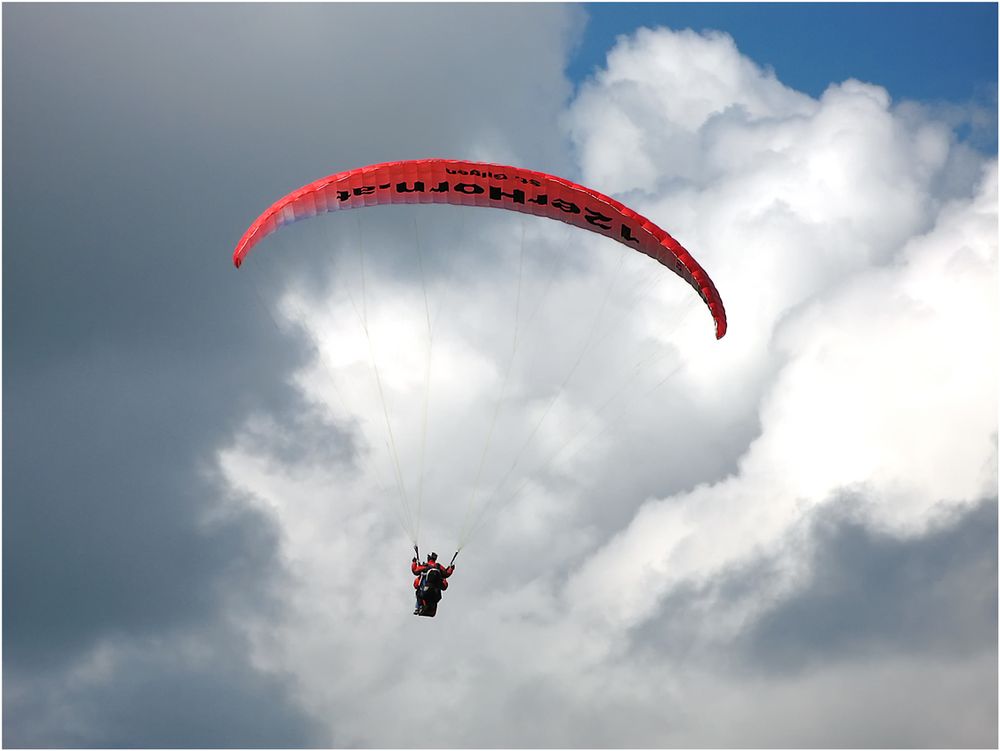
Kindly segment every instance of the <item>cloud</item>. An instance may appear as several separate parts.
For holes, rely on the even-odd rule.
[[[784,210],[786,234],[773,234],[767,246],[752,240],[721,260],[719,287],[736,292],[725,296],[738,342],[722,359],[728,367],[706,378],[722,393],[738,390],[740,374],[777,366],[758,403],[762,434],[746,449],[736,475],[644,507],[627,531],[579,574],[577,589],[592,588],[597,578],[620,591],[619,581],[628,581],[619,617],[627,621],[654,606],[656,593],[689,576],[701,576],[778,541],[799,516],[844,488],[864,486],[868,495],[887,499],[873,512],[895,528],[924,527],[935,503],[968,503],[995,488],[996,354],[970,346],[981,335],[992,341],[997,322],[988,313],[996,296],[995,167],[987,168],[974,199],[942,206],[933,229],[925,233],[916,208],[930,205],[931,172],[910,167],[896,180],[891,166],[907,163],[898,152],[920,159],[922,137],[884,139],[885,159],[862,158],[873,151],[864,138],[877,142],[900,128],[892,119],[887,96],[871,87],[850,84],[828,91],[814,117],[798,125],[801,136],[787,146],[787,161],[800,166],[795,174],[769,175],[772,189],[762,195],[791,194],[792,185],[824,178],[826,187],[809,201],[808,191]],[[743,182],[739,168],[735,177],[717,179],[694,200],[706,209],[696,221],[703,224],[738,211],[747,217],[742,228],[749,239],[774,231],[773,215],[745,210],[763,194],[755,190],[743,201],[726,188],[729,181]],[[911,209],[883,214],[881,227],[863,220],[872,210],[870,199],[848,187],[877,180],[897,196],[900,184],[913,181]],[[831,119],[840,122],[841,159],[815,159],[815,130],[828,135]],[[812,225],[822,206],[834,220],[841,211],[849,242],[834,243]],[[709,203],[703,193],[726,194],[734,203]],[[980,330],[969,325],[969,309],[983,311]],[[749,331],[740,332],[741,309],[746,304]],[[707,254],[725,256],[708,237]],[[820,275],[807,267],[814,263],[831,267]],[[628,577],[626,571],[649,570],[650,576]],[[947,160],[936,152],[932,162],[941,167]],[[894,234],[913,237],[900,246]],[[822,196],[829,190],[837,196],[833,203]],[[920,132],[937,132],[928,124]]]
[[[640,28],[633,36],[621,38],[608,55],[607,64],[582,89],[572,106],[568,126],[585,178],[617,194],[635,189],[654,190],[663,181],[694,175],[704,170],[701,133],[712,120],[729,115],[748,117],[754,120],[789,119],[815,111],[816,105],[809,97],[785,87],[771,74],[740,54],[730,36],[715,31],[702,35],[689,30],[665,35],[660,31]],[[657,128],[647,127],[655,121]]]
[[[281,463],[345,463],[355,452],[348,430],[309,402],[290,380],[312,357],[308,340],[275,327],[251,284],[233,270],[228,258],[242,225],[279,190],[364,161],[478,148],[509,154],[505,134],[538,117],[535,161],[543,162],[558,134],[549,126],[570,91],[560,66],[581,25],[579,12],[562,8],[497,13],[486,7],[312,6],[302,8],[27,6],[4,13],[4,216],[4,438],[4,737],[11,745],[300,744],[320,742],[293,699],[292,683],[263,672],[240,646],[246,620],[269,621],[285,574],[280,528],[219,482],[214,453],[254,411],[257,441]],[[105,679],[62,687],[76,671],[106,652],[112,656]],[[212,656],[199,663],[181,657],[192,640]],[[193,698],[222,694],[217,715]],[[495,112],[482,107],[482,87],[494,88]],[[542,88],[548,99],[524,98],[529,86]],[[516,30],[521,54],[511,55],[508,40]],[[135,697],[161,702],[144,712]],[[342,74],[364,67],[364,79]]]
[[[996,744],[996,164],[955,139],[956,114],[894,103],[884,88],[855,81],[833,83],[818,100],[786,87],[719,33],[643,29],[621,40],[575,98],[561,72],[581,19],[567,8],[357,6],[290,8],[19,8],[5,14],[6,136],[21,147],[5,167],[5,313],[6,445],[4,734],[14,744],[457,747]],[[373,160],[455,153],[576,176],[664,225],[707,267],[726,301],[731,331],[718,343],[701,301],[665,268],[555,223],[477,211],[367,210],[300,223],[271,237],[238,273],[226,259],[247,209],[322,174]],[[421,550],[465,543],[437,619],[413,619],[408,549],[419,505]],[[65,206],[65,222],[39,221],[52,202]]]
[[[647,287],[643,266],[580,237],[569,268],[544,260],[566,242],[549,226],[499,222],[474,235],[482,276],[461,274],[468,243],[443,244],[429,297],[458,312],[434,328],[433,437],[421,461],[426,332],[422,284],[382,269],[369,272],[368,314],[384,393],[371,389],[369,349],[357,321],[359,266],[341,266],[324,298],[288,285],[282,310],[315,341],[319,357],[296,378],[306,395],[350,421],[380,467],[326,467],[303,481],[234,444],[220,455],[225,476],[277,520],[298,581],[284,636],[266,641],[270,664],[297,675],[312,712],[352,718],[329,726],[331,742],[447,746],[836,745],[976,744],[995,740],[995,613],[995,535],[978,533],[995,515],[997,370],[996,331],[996,166],[957,143],[946,122],[895,106],[884,89],[855,81],[833,84],[817,101],[793,91],[740,54],[726,35],[657,30],[622,39],[563,116],[585,179],[614,192],[647,216],[661,218],[710,270],[728,305],[731,333],[717,344],[691,291],[664,275]],[[513,466],[511,483],[494,497],[500,509],[472,540],[428,642],[425,626],[408,617],[402,539],[385,520],[396,496],[394,452],[408,493],[424,482],[424,542],[454,534],[467,502],[489,500],[492,484]],[[414,738],[421,709],[407,698],[425,689],[440,693],[453,720]],[[355,384],[350,398],[333,400],[330,378]],[[543,312],[524,330],[512,322],[537,302]],[[397,451],[387,451],[386,405],[390,408]],[[346,615],[339,602],[360,591],[358,608]],[[943,601],[953,614],[921,625]],[[986,595],[958,586],[969,575]],[[385,679],[402,662],[414,672]],[[500,721],[529,713],[531,725]],[[964,639],[969,651],[942,648]],[[826,621],[842,611],[843,629]],[[350,678],[330,686],[332,671]]]
[[[139,741],[149,747],[179,748],[229,747],[250,748],[297,748],[323,744],[323,736],[317,723],[288,702],[288,676],[263,676],[245,659],[245,645],[233,639],[233,629],[202,627],[188,632],[142,640],[111,639],[54,680],[50,674],[14,681],[6,697],[5,734],[8,744],[19,747],[135,747]]]
[[[740,651],[765,667],[802,669],[812,661],[832,662],[847,656],[856,658],[919,652],[924,655],[973,657],[995,651],[997,596],[992,582],[996,576],[996,503],[991,499],[974,504],[967,513],[953,513],[937,520],[923,536],[906,538],[870,528],[865,517],[851,518],[849,500],[815,515],[809,535],[810,585],[766,613],[742,638],[751,642]]]

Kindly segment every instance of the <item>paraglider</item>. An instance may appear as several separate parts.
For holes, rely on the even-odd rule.
[[[720,295],[707,273],[682,245],[663,229],[623,204],[591,188],[548,174],[516,167],[459,160],[425,159],[382,163],[336,173],[304,185],[276,201],[249,225],[233,251],[233,263],[239,268],[254,248],[264,239],[286,225],[324,213],[382,205],[438,204],[501,209],[555,220],[606,237],[651,258],[687,282],[707,306],[713,320],[716,338],[721,339],[727,331],[726,313]],[[447,568],[438,563],[436,553],[420,564],[418,552],[411,565],[416,599],[414,615],[433,617],[454,568],[454,558]],[[385,415],[388,440],[393,457],[403,507],[407,502],[382,387],[379,381],[377,390]],[[455,553],[456,557],[475,527],[474,522],[465,524]],[[419,507],[415,524],[406,525],[416,552],[419,523]],[[380,375],[372,354],[376,382]],[[430,370],[430,351],[428,346],[428,381]],[[364,332],[368,336],[367,323],[363,321]],[[529,435],[529,443],[540,424]],[[476,496],[473,489],[470,510]]]
[[[454,560],[446,567],[439,563],[435,551],[428,554],[426,563],[420,563],[417,557],[413,557],[411,565],[411,571],[416,577],[413,583],[416,595],[414,615],[434,617],[443,592],[449,587],[448,578],[455,572]]]

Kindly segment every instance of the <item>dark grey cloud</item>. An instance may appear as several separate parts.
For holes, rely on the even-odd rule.
[[[279,675],[261,675],[246,663],[246,645],[222,630],[201,629],[196,631],[126,643],[109,674],[77,679],[35,674],[15,684],[13,695],[6,698],[4,725],[5,747],[87,747],[128,748],[137,746],[172,748],[224,747],[229,748],[294,748],[323,745],[322,737],[309,717],[287,703],[288,677]]]
[[[904,539],[872,529],[862,516],[833,508],[816,520],[811,538],[812,554],[806,559],[811,569],[807,587],[767,612],[747,634],[743,647],[756,664],[779,670],[799,670],[817,662],[895,653],[937,655],[954,659],[996,652],[997,624],[997,498],[983,500],[962,513],[952,511],[925,535]]]
[[[652,724],[673,739],[669,745],[701,747],[972,747],[996,745],[997,660],[997,498],[941,513],[925,533],[903,536],[879,530],[864,512],[858,498],[847,496],[803,519],[800,528],[782,541],[782,550],[766,551],[708,581],[680,586],[662,600],[658,613],[629,634],[623,663],[660,666],[664,676],[662,721]],[[789,560],[804,575],[775,599],[775,584],[788,574]],[[637,723],[651,723],[650,717],[639,711]]]
[[[238,605],[264,616],[280,602],[283,574],[273,522],[231,499],[210,471],[213,454],[252,410],[264,413],[296,441],[267,435],[267,449],[317,462],[350,462],[355,446],[349,427],[334,425],[300,400],[286,378],[312,354],[303,336],[277,331],[251,285],[231,267],[230,250],[253,216],[281,193],[326,173],[375,161],[430,155],[468,156],[473,144],[492,139],[500,155],[512,148],[507,134],[528,127],[518,153],[544,170],[563,171],[553,121],[570,90],[559,72],[573,33],[572,13],[563,8],[391,5],[38,5],[4,6],[3,147],[4,561],[4,736],[12,745],[183,746],[278,746],[322,743],[290,700],[287,683],[257,671],[238,648],[240,631],[225,615]],[[93,651],[108,643],[133,651],[115,661],[111,680],[90,687],[60,688]],[[524,86],[560,91],[545,111],[529,111]],[[212,655],[200,664],[178,658],[194,632]]]
[[[997,500],[987,498],[963,511],[950,511],[924,534],[906,538],[876,530],[865,517],[856,498],[848,497],[821,509],[803,523],[805,532],[784,542],[802,549],[797,560],[807,574],[794,590],[775,602],[757,602],[783,572],[784,550],[763,555],[702,585],[683,585],[666,597],[658,614],[633,634],[632,647],[637,654],[673,655],[679,662],[708,660],[729,666],[741,673],[786,675],[845,662],[903,656],[960,661],[974,655],[996,655],[997,615]],[[740,603],[761,603],[760,614],[727,641],[705,638],[705,624],[722,616],[722,611]]]

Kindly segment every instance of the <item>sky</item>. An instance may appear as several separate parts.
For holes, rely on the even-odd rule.
[[[763,67],[772,67],[783,84],[818,98],[830,83],[852,77],[876,81],[898,98],[963,101],[995,83],[997,47],[996,23],[997,11],[995,3],[864,3],[597,3],[586,6],[590,18],[581,43],[567,70],[573,81],[589,75],[603,64],[605,54],[619,35],[633,32],[637,27],[663,25],[697,30],[722,29],[732,36],[742,52]]]
[[[5,747],[276,748],[996,747],[997,739],[997,20],[995,4],[433,5],[417,4],[4,4],[3,11],[3,743]],[[712,277],[728,310],[729,333],[716,341],[709,312],[687,284],[647,257],[563,224],[504,212],[443,207],[377,207],[300,222],[263,241],[238,271],[230,258],[243,229],[274,200],[312,179],[371,163],[431,155],[518,165],[579,181],[630,206],[678,238]],[[457,564],[436,618],[413,617],[412,544]]]

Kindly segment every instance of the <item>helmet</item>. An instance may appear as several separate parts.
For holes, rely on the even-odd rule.
[[[428,560],[433,561],[437,561],[438,557],[436,552],[430,552],[428,556]]]

